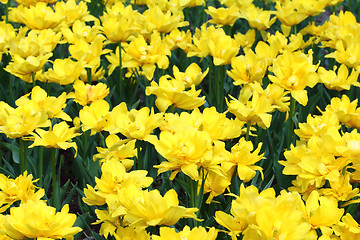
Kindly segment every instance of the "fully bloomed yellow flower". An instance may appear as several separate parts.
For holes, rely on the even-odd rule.
[[[229,71],[227,71],[228,76],[230,76],[234,80],[233,85],[240,85],[252,83],[256,81],[261,83],[267,69],[267,62],[265,58],[257,56],[252,50],[245,51],[245,55],[241,55],[237,57],[234,57],[231,61],[231,65],[232,69]]]
[[[54,207],[47,206],[45,202],[39,200],[37,201],[29,201],[20,205],[19,207],[14,207],[10,209],[10,215],[6,216],[5,229],[7,235],[14,239],[24,239],[28,238],[37,239],[60,239],[64,238],[68,240],[73,239],[74,235],[82,230],[80,227],[73,227],[76,220],[76,215],[69,213],[69,206],[65,205],[58,213]]]
[[[240,17],[246,19],[251,27],[256,29],[259,30],[265,30],[271,27],[271,25],[275,22],[276,18],[277,17],[274,17],[270,18],[271,14],[275,14],[275,11],[267,11],[257,7],[253,4],[252,3],[249,7],[242,9],[240,13]]]
[[[154,180],[150,177],[146,177],[148,171],[142,170],[135,170],[127,173],[125,168],[122,163],[114,159],[110,159],[102,164],[101,168],[102,174],[100,179],[96,177],[95,178],[96,185],[93,189],[90,185],[87,185],[87,189],[84,189],[85,196],[83,199],[84,202],[89,205],[98,205],[100,206],[106,203],[110,204],[117,201],[118,195],[117,195],[121,188],[125,188],[132,185],[140,189],[148,187]]]
[[[301,2],[303,2],[298,0],[292,1],[286,1],[276,0],[276,10],[277,18],[284,24],[288,26],[292,26],[298,24],[308,17],[308,12],[302,7]]]
[[[10,12],[10,18],[17,22],[23,23],[31,29],[37,30],[50,29],[48,28],[54,29],[60,25],[64,20],[65,16],[60,13],[55,11],[49,6],[44,2],[37,2],[34,6],[24,7],[21,5],[11,11]]]
[[[40,109],[40,106],[36,102],[32,101],[28,103],[30,104],[20,106],[15,109],[4,103],[1,109],[3,111],[0,113],[3,119],[3,125],[0,125],[0,132],[4,133],[7,137],[12,138],[19,138],[19,137],[23,138],[28,136],[33,133],[34,130],[40,127],[50,127],[50,121],[46,113]]]
[[[228,25],[232,26],[235,22],[240,16],[239,9],[236,5],[235,3],[228,8],[215,8],[211,6],[207,7],[209,8],[204,11],[208,14],[213,18],[209,21],[209,23],[213,23],[224,26]]]
[[[191,240],[197,240],[202,238],[204,239],[211,240],[215,240],[217,236],[218,232],[218,230],[213,227],[209,229],[209,231],[206,230],[206,228],[199,226],[201,227],[195,227],[191,229],[190,228],[189,226],[185,226],[182,231],[178,232],[173,228],[165,227],[161,227],[159,236],[155,235],[152,235],[152,239],[155,240],[165,240],[169,239],[176,240],[184,240],[182,239]]]
[[[165,43],[167,46],[171,51],[175,49],[180,48],[186,52],[186,54],[189,50],[192,40],[192,38],[191,33],[189,29],[185,32],[186,31],[180,31],[179,29],[175,29],[165,36]]]
[[[65,85],[70,84],[79,79],[81,73],[84,69],[85,68],[85,64],[81,61],[74,61],[69,58],[64,58],[66,59],[56,59],[53,63],[53,68],[47,70],[44,74],[45,79],[50,82],[54,82],[59,84],[61,85]]]
[[[1,21],[0,24],[0,58],[2,55],[2,53],[6,53],[8,51],[9,47],[10,40],[15,38],[15,31],[11,24],[6,23],[3,21]]]
[[[141,240],[150,240],[150,236],[144,228],[138,227],[119,227],[116,229],[116,233],[111,236],[114,236],[116,240],[128,240],[132,239]]]
[[[175,134],[168,132],[161,132],[160,135],[159,140],[152,141],[152,143],[159,154],[163,156],[168,161],[164,161],[155,167],[159,169],[158,174],[168,171],[173,171],[170,176],[170,180],[174,179],[178,172],[182,172],[197,182],[200,178],[199,169],[202,167],[207,170],[216,172],[221,175],[223,175],[219,165],[218,164],[224,159],[216,159],[213,151],[214,149],[212,142],[212,140],[207,132],[196,131],[196,130],[189,128]]]
[[[172,12],[169,10],[163,12],[159,6],[155,5],[156,6],[153,6],[148,9],[142,14],[144,18],[142,24],[144,29],[144,33],[151,33],[155,30],[158,32],[162,33],[166,33],[170,32],[175,29],[186,26],[189,24],[188,22],[183,20],[183,16],[182,12]]]
[[[47,148],[54,148],[67,149],[71,147],[72,147],[76,150],[75,157],[77,153],[77,146],[75,142],[70,142],[73,138],[80,135],[80,133],[76,133],[74,128],[70,128],[68,124],[64,121],[54,125],[51,130],[47,131],[40,128],[36,129],[36,135],[35,133],[31,134],[34,136],[34,140],[33,144],[29,146],[29,148],[37,146],[43,146]]]
[[[89,43],[93,42],[95,39],[100,38],[104,38],[105,40],[105,37],[101,35],[100,30],[101,29],[99,21],[95,21],[93,26],[86,25],[85,21],[75,20],[75,21],[71,27],[71,29],[68,27],[63,27],[61,28],[61,32],[63,36],[68,43],[74,44],[80,39],[82,39]]]
[[[352,217],[350,213],[346,213],[346,215],[342,217],[341,221],[335,226],[334,227],[335,230],[337,234],[341,236],[341,239],[351,240],[352,239],[358,239],[360,236],[360,226],[358,222]]]
[[[122,140],[116,135],[112,134],[110,134],[106,139],[105,141],[107,148],[105,148],[97,147],[97,151],[100,153],[94,155],[93,157],[94,161],[99,160],[100,165],[101,164],[109,160],[115,159],[120,162],[124,165],[127,171],[130,170],[134,163],[134,160],[130,159],[137,156],[137,151],[135,147],[135,144],[136,140],[131,140],[129,141],[128,139]]]
[[[185,88],[190,88],[193,84],[196,86],[200,84],[201,82],[205,77],[209,71],[209,68],[206,69],[204,73],[202,73],[202,71],[200,67],[195,63],[191,63],[186,69],[185,72],[180,72],[177,66],[174,65],[173,68],[173,74],[175,79],[179,81],[181,81],[185,83]]]
[[[157,96],[155,103],[157,107],[161,112],[165,112],[170,105],[173,105],[178,108],[187,110],[191,110],[200,106],[205,103],[205,96],[199,97],[201,90],[196,90],[194,85],[192,85],[190,90],[186,91],[185,88],[185,83],[176,79],[170,79],[169,81],[167,76],[161,76],[158,84],[154,81],[151,82],[151,86],[147,87],[145,93],[149,95],[153,94]]]
[[[268,128],[271,123],[271,118],[272,118],[270,113],[275,109],[272,103],[272,99],[267,98],[267,96],[257,91],[252,90],[251,87],[245,87],[240,91],[239,99],[235,99],[234,97],[230,96],[231,100],[229,102],[226,98],[226,102],[228,106],[228,110],[237,117],[240,121],[248,122],[252,125],[256,124],[262,128]]]
[[[255,165],[259,160],[263,159],[264,154],[259,154],[262,144],[259,144],[258,148],[253,151],[253,145],[251,141],[247,141],[243,138],[241,138],[238,143],[231,148],[231,153],[226,157],[227,161],[222,162],[224,172],[230,172],[230,174],[236,171],[238,178],[243,181],[247,182],[251,180],[255,175],[258,170],[262,175],[262,168]]]
[[[161,131],[168,131],[174,134],[178,132],[184,131],[185,129],[192,128],[198,131],[203,131],[207,132],[210,136],[212,140],[223,140],[235,138],[239,137],[243,133],[243,129],[244,122],[237,119],[230,119],[226,117],[226,113],[218,113],[215,107],[205,108],[201,114],[200,110],[196,107],[191,113],[183,112],[179,115],[177,114],[169,113],[165,114],[165,119],[160,128]]]
[[[20,175],[15,179],[11,179],[0,173],[0,200],[1,198],[0,205],[0,212],[4,212],[6,210],[15,202],[20,200],[21,203],[25,203],[31,200],[36,201],[34,200],[39,200],[43,197],[45,193],[44,189],[40,189],[36,191],[37,187],[33,184],[38,180],[33,180],[32,174],[27,175],[27,171]]]
[[[87,5],[85,1],[81,1],[77,3],[75,0],[69,0],[65,2],[61,1],[56,3],[54,7],[56,13],[61,14],[59,15],[64,16],[64,24],[68,26],[72,26],[75,21],[79,20],[84,22],[89,21],[95,20],[95,17],[92,16],[88,10]]]
[[[117,2],[112,6],[107,8],[106,12],[104,14],[101,18],[102,23],[102,27],[101,29],[109,40],[115,43],[128,41],[129,37],[133,35],[141,30],[138,20],[141,16],[138,12],[132,9],[131,4],[125,7],[122,2]]]
[[[132,68],[141,67],[144,74],[147,79],[152,80],[154,72],[156,68],[155,62],[160,69],[166,69],[169,64],[169,60],[167,56],[172,54],[166,46],[161,38],[159,33],[151,33],[150,45],[148,45],[144,37],[141,35],[131,41],[127,47],[125,47],[125,51],[129,58],[128,60],[123,62],[123,67]]]
[[[104,129],[108,128],[110,112],[109,113],[110,108],[109,104],[104,100],[97,100],[90,104],[90,106],[85,106],[80,110],[79,115],[80,120],[82,123],[82,131],[92,130],[91,131],[91,135],[93,135],[104,130]]]
[[[113,109],[111,114],[110,119],[113,119],[115,127],[108,130],[112,133],[120,133],[130,139],[135,139],[149,141],[157,137],[151,134],[155,128],[159,126],[163,120],[163,114],[159,113],[155,114],[153,110],[146,107],[141,108],[140,110],[132,109],[128,111],[125,101],[120,104]]]
[[[98,83],[95,85],[86,84],[82,81],[79,80],[75,81],[73,86],[74,88],[74,92],[68,94],[68,98],[74,98],[74,101],[78,103],[83,106],[90,104],[95,101],[104,99],[109,93],[109,89],[106,84],[102,83]]]
[[[181,218],[192,218],[197,220],[195,213],[199,209],[195,208],[186,208],[179,205],[178,195],[174,189],[167,191],[163,197],[158,190],[143,190],[133,185],[129,186],[121,189],[118,194],[119,207],[116,211],[123,214],[126,221],[130,223],[130,226],[137,226],[142,227],[162,225],[166,225],[168,226],[176,224]]]
[[[285,89],[290,91],[292,97],[301,104],[305,106],[308,100],[307,92],[305,89],[307,86],[312,87],[316,85],[318,81],[318,76],[316,72],[317,66],[312,64],[312,51],[310,51],[308,56],[301,52],[286,52],[282,55],[279,56],[274,60],[272,69],[271,70],[275,76],[271,75],[268,76],[271,81],[279,85]]]
[[[38,71],[42,69],[45,64],[52,55],[52,53],[49,53],[44,55],[42,54],[38,56],[30,56],[26,58],[22,58],[22,57],[18,55],[13,55],[12,57],[12,61],[6,66],[5,70],[12,74],[16,76],[23,75],[29,75]]]
[[[31,101],[35,102],[39,105],[40,109],[46,113],[49,119],[55,118],[59,118],[66,121],[72,121],[71,117],[62,110],[66,107],[66,93],[63,93],[58,97],[47,96],[47,92],[40,87],[39,86],[35,86],[29,94],[25,95],[20,98],[15,102],[17,106],[26,105]],[[31,99],[28,99],[30,95]]]
[[[304,214],[311,224],[313,229],[317,229],[320,228],[324,236],[331,226],[340,222],[340,218],[344,215],[344,209],[338,209],[338,202],[336,198],[332,197],[324,196],[320,196],[318,191],[314,190],[308,197],[304,209]]]
[[[349,90],[351,86],[353,86],[360,87],[360,83],[357,81],[359,74],[359,72],[354,69],[352,70],[350,76],[349,73],[348,69],[343,63],[338,69],[336,74],[335,71],[337,67],[335,66],[334,65],[334,70],[329,70],[328,72],[325,68],[321,67],[318,70],[320,81],[329,89],[333,89],[338,91],[345,90]]]

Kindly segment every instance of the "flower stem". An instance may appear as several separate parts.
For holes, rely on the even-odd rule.
[[[39,185],[41,188],[43,185],[43,176],[42,178],[43,174],[43,153],[44,147],[40,146],[39,153],[38,171]]]
[[[56,148],[52,148],[51,151],[52,172],[52,191],[53,189],[52,200],[53,205],[57,210],[61,207],[59,205],[58,192],[58,187],[56,169]]]
[[[291,144],[293,140],[294,130],[294,124],[293,117],[295,113],[296,102],[294,98],[291,95],[290,98],[290,109],[288,122],[289,126],[288,131],[288,142],[287,149],[290,149]]]
[[[121,40],[119,43],[118,41],[119,55],[119,77],[118,81],[119,81],[118,83],[119,93],[120,98],[123,98],[124,100],[124,82],[122,66],[122,53],[121,55],[122,49],[122,45]]]
[[[248,121],[247,123],[247,127],[245,140],[248,141],[249,141],[250,131],[251,125],[251,121]]]
[[[37,86],[36,85],[35,80],[35,72],[32,72],[31,74],[33,87]]]
[[[87,76],[87,80],[88,84],[90,84],[91,86],[92,81],[91,77],[92,79],[91,72],[91,68],[86,68]]]
[[[20,154],[19,152],[20,158],[20,167],[21,173],[22,173],[27,170],[27,146],[26,142],[22,139],[20,137],[19,148]]]

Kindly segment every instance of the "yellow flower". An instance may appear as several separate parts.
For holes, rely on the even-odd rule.
[[[168,132],[161,132],[160,135],[159,140],[154,140],[151,142],[155,147],[156,151],[167,160],[154,167],[159,168],[158,173],[159,174],[164,172],[173,170],[170,177],[170,180],[174,179],[178,172],[182,172],[197,182],[200,178],[199,172],[201,167],[207,170],[216,172],[220,175],[223,175],[219,165],[217,164],[224,159],[218,159],[214,157],[213,151],[215,147],[213,146],[212,141],[208,133],[199,131],[189,128],[175,134]]]
[[[141,240],[150,240],[150,236],[144,228],[138,227],[140,228],[132,227],[119,227],[116,229],[116,233],[111,236],[114,236],[116,240],[128,240],[132,239]]]
[[[37,2],[34,6],[24,7],[21,5],[9,12],[16,22],[24,23],[28,28],[37,30],[50,29],[48,28],[54,29],[60,25],[64,20],[65,16],[60,13],[55,11],[49,6],[44,2]]]
[[[209,231],[206,230],[206,228],[199,226],[201,227],[195,227],[191,229],[190,228],[189,226],[185,226],[182,231],[177,232],[174,228],[165,227],[161,227],[160,230],[160,234],[159,236],[155,235],[152,235],[152,239],[155,240],[168,240],[166,239],[179,240],[185,239],[188,240],[197,240],[202,238],[204,239],[211,240],[215,240],[217,236],[218,232],[218,230],[213,227],[209,228]]]
[[[53,67],[52,69],[48,69],[44,74],[44,76],[49,82],[53,82],[57,83],[61,85],[65,85],[73,83],[75,80],[79,79],[79,77],[81,73],[84,69],[85,67],[83,62],[79,61],[74,61],[69,58],[65,58],[67,59],[56,59],[53,63]]]
[[[251,27],[261,31],[270,28],[273,23],[275,22],[276,18],[277,17],[270,18],[271,14],[275,14],[275,11],[267,11],[257,7],[253,4],[252,3],[249,7],[245,8],[240,11],[240,17],[246,19]]]
[[[60,239],[64,238],[68,240],[72,240],[74,235],[82,230],[80,227],[73,227],[76,220],[76,215],[69,213],[69,206],[65,205],[58,213],[54,207],[47,206],[45,202],[40,200],[38,201],[29,201],[20,205],[19,207],[14,207],[10,209],[10,215],[6,216],[5,229],[7,235],[14,239],[24,239],[28,238],[39,239]]]
[[[278,0],[276,1],[276,5],[275,7],[277,11],[276,14],[277,14],[277,18],[284,24],[288,26],[292,26],[298,24],[308,17],[308,12],[302,7],[301,2],[303,1],[282,1]]]
[[[172,12],[169,10],[163,12],[159,6],[155,5],[156,6],[152,6],[148,9],[142,14],[144,18],[142,24],[144,29],[143,32],[146,33],[151,33],[155,30],[158,32],[163,33],[167,33],[177,28],[186,26],[189,24],[188,22],[183,20],[183,14],[179,12]]]
[[[168,131],[174,134],[183,131],[184,129],[193,128],[198,131],[203,131],[207,132],[210,136],[212,140],[223,140],[235,138],[239,137],[243,132],[242,128],[245,123],[237,119],[230,119],[226,117],[226,113],[218,113],[215,107],[205,108],[201,114],[200,110],[196,107],[191,113],[183,112],[179,115],[170,113],[165,114],[165,120],[160,127],[160,131]]]
[[[13,55],[12,58],[12,62],[9,63],[5,69],[7,71],[12,74],[16,76],[21,75],[29,75],[38,71],[42,69],[45,64],[52,55],[52,53],[48,53],[44,55],[34,56],[30,56],[26,58],[22,58],[21,56],[17,55]]]
[[[255,41],[256,32],[254,29],[250,29],[244,34],[239,33],[241,32],[236,33],[234,36],[235,41],[240,45],[240,47],[246,50],[252,47],[252,46]]]
[[[350,214],[351,213],[346,213],[346,215],[342,217],[341,222],[340,222],[335,226],[333,227],[336,232],[340,235],[342,239],[358,239],[360,236],[360,226],[357,222]]]
[[[351,86],[353,86],[360,87],[360,83],[357,82],[358,76],[359,76],[359,72],[354,69],[352,71],[350,75],[348,69],[343,63],[338,69],[337,73],[335,73],[335,69],[338,67],[334,66],[334,70],[329,70],[328,72],[325,68],[321,67],[318,70],[320,81],[329,89],[331,89],[339,91],[345,90],[349,90]]]
[[[274,61],[271,70],[275,76],[270,75],[268,76],[271,81],[279,85],[285,89],[290,91],[292,97],[302,105],[305,106],[308,100],[307,92],[305,89],[307,86],[312,87],[316,85],[318,81],[318,76],[316,72],[317,66],[312,64],[312,51],[310,51],[308,56],[301,52],[286,52],[282,55],[278,56]]]
[[[219,175],[214,172],[207,172],[203,173],[207,176],[204,184],[204,188],[203,192],[204,194],[209,193],[209,195],[206,201],[207,205],[211,203],[214,197],[218,196],[224,193],[226,189],[230,186],[231,182],[231,176],[227,173],[226,176]],[[198,188],[201,187],[200,183],[198,187]],[[224,168],[223,171],[225,173]]]
[[[177,48],[181,48],[183,50],[187,53],[189,50],[192,40],[192,38],[190,30],[188,30],[185,32],[178,29],[175,29],[165,36],[165,43],[167,46],[171,51],[177,49]]]
[[[103,49],[104,45],[102,37],[96,37],[93,42],[89,43],[88,43],[83,39],[76,39],[74,44],[69,46],[69,51],[72,57],[76,59],[78,61],[82,61],[87,64],[86,67],[92,68],[96,68],[100,66],[100,56],[109,52],[111,50],[107,49]]]
[[[126,54],[129,55],[129,60],[123,62],[123,67],[132,68],[141,67],[147,79],[150,80],[153,78],[153,75],[156,68],[155,62],[160,69],[166,69],[169,64],[168,55],[172,55],[170,51],[163,42],[161,38],[159,33],[155,32],[151,34],[150,45],[147,44],[145,38],[141,35],[131,41],[125,49]]]
[[[118,195],[117,195],[121,188],[125,188],[132,185],[140,189],[144,188],[149,187],[153,180],[151,177],[146,177],[148,171],[142,170],[135,170],[127,173],[125,168],[122,163],[121,163],[115,159],[110,159],[103,163],[101,167],[102,174],[100,179],[95,177],[96,186],[93,188],[87,185],[88,189],[84,189],[85,196],[83,199],[84,202],[89,205],[102,205],[108,202],[108,204],[117,200]]]
[[[344,213],[344,209],[338,209],[338,202],[336,198],[324,196],[320,196],[318,191],[314,190],[307,198],[304,210],[305,215],[308,219],[314,229],[318,229],[319,228],[323,231],[324,228],[328,227],[328,228],[335,224],[339,223],[340,219]]]
[[[203,74],[201,68],[195,63],[193,63],[187,67],[185,71],[186,72],[180,72],[177,66],[173,65],[173,72],[174,78],[178,81],[184,82],[185,88],[190,88],[192,84],[193,85],[198,86],[205,77],[209,71],[209,68],[206,69],[204,73]]]
[[[359,129],[360,127],[360,108],[357,108],[358,100],[358,99],[353,100],[351,103],[349,97],[344,94],[341,98],[332,98],[330,104],[326,106],[325,111],[326,113],[331,114],[335,114],[338,118],[339,121],[349,127],[355,127]]]
[[[82,131],[84,132],[90,129],[91,131],[91,135],[93,135],[104,130],[106,127],[108,129],[110,112],[109,113],[110,108],[109,104],[104,100],[97,100],[90,104],[90,106],[85,106],[80,110],[79,115],[80,120],[82,123]]]
[[[63,27],[61,28],[61,32],[68,43],[74,44],[81,39],[85,40],[88,44],[89,43],[93,42],[95,39],[99,38],[106,38],[100,34],[100,29],[99,22],[95,21],[93,26],[86,25],[85,21],[76,20],[75,21],[71,27],[71,29],[68,27]]]
[[[31,148],[37,146],[43,146],[47,148],[54,148],[67,149],[71,147],[72,147],[76,150],[75,155],[76,158],[77,150],[77,146],[75,142],[69,142],[73,138],[80,135],[80,133],[76,133],[74,128],[70,128],[68,124],[65,122],[61,122],[59,123],[54,125],[51,130],[47,131],[40,129],[41,128],[36,129],[36,135],[35,133],[31,134],[34,136],[34,140],[33,144],[28,147]]]
[[[251,87],[244,87],[241,91],[239,96],[239,100],[235,99],[234,97],[230,96],[231,99],[230,102],[226,99],[226,102],[228,106],[228,110],[237,117],[240,121],[248,122],[252,125],[256,124],[262,128],[269,128],[271,121],[272,115],[271,117],[270,113],[275,110],[271,100],[267,98],[267,96],[251,89]]]
[[[125,101],[120,104],[113,109],[110,117],[115,123],[115,128],[110,130],[111,133],[120,133],[127,137],[131,139],[135,139],[149,141],[157,137],[151,134],[155,128],[159,126],[163,120],[163,114],[159,113],[155,114],[153,110],[146,107],[141,108],[140,110],[132,109],[128,111]]]
[[[227,154],[226,161],[222,162],[222,165],[224,172],[230,172],[231,176],[236,168],[238,178],[244,182],[248,182],[256,175],[256,171],[260,171],[263,178],[262,168],[254,164],[263,159],[264,154],[259,154],[262,144],[259,144],[258,148],[253,151],[253,145],[251,141],[247,141],[243,138],[241,138],[238,143],[234,145],[231,149],[231,153]]]
[[[1,107],[2,113],[1,113],[4,123],[3,125],[0,125],[0,132],[4,133],[7,137],[12,138],[19,138],[19,137],[23,138],[33,133],[36,128],[43,127],[50,127],[50,121],[44,111],[42,111],[37,103],[31,100],[27,105],[20,106],[15,109],[4,103],[2,109]]]
[[[208,23],[213,23],[224,26],[228,25],[232,26],[235,22],[240,16],[239,12],[239,8],[238,8],[235,3],[228,8],[215,8],[211,6],[207,7],[209,8],[205,10],[206,13],[210,15],[212,19],[208,21],[210,22]]]
[[[38,180],[33,180],[32,174],[27,175],[27,171],[24,171],[24,173],[20,175],[15,179],[11,179],[0,173],[0,191],[1,189],[0,196],[1,201],[0,206],[0,212],[4,212],[8,208],[15,202],[20,200],[21,203],[25,203],[32,199],[34,201],[39,200],[43,197],[45,193],[44,189],[40,189],[36,191],[37,187],[33,184]]]
[[[170,105],[173,105],[178,108],[187,110],[191,110],[200,106],[205,103],[205,96],[199,97],[201,90],[196,91],[195,86],[196,85],[192,85],[190,90],[185,91],[185,83],[176,79],[167,80],[167,76],[161,76],[158,84],[154,81],[151,82],[151,86],[146,87],[146,91],[145,92],[147,96],[153,94],[157,96],[155,103],[157,107],[161,112],[165,112]]]
[[[222,28],[221,29],[221,30],[216,32],[220,34],[212,36],[208,43],[209,53],[213,58],[213,62],[215,66],[221,65],[225,65],[230,64],[232,58],[236,56],[237,55],[239,51],[239,47],[237,43],[234,39],[229,36],[226,35]]]
[[[0,58],[2,55],[2,53],[7,53],[9,46],[10,40],[15,38],[15,31],[11,24],[6,23],[3,21],[1,22],[0,23]]]
[[[126,188],[122,188],[119,192],[118,199],[120,206],[116,211],[124,213],[124,219],[130,223],[130,226],[137,226],[142,227],[162,225],[166,225],[168,226],[176,224],[181,218],[192,218],[197,220],[195,213],[199,209],[195,208],[186,208],[179,205],[178,195],[174,189],[167,191],[163,197],[158,190],[142,190],[132,185],[131,185]]]
[[[238,85],[252,83],[256,81],[261,83],[267,69],[267,62],[265,58],[257,56],[251,49],[245,52],[245,54],[238,57],[234,57],[231,61],[231,65],[232,69],[229,71],[227,71],[228,76],[230,76],[234,80],[233,84],[237,86]]]
[[[125,7],[122,2],[116,2],[112,7],[108,7],[106,11],[101,18],[102,23],[102,27],[101,29],[109,40],[114,43],[128,41],[129,37],[133,35],[141,30],[140,26],[137,22],[141,15],[136,11],[132,10],[131,4]]]
[[[137,151],[135,147],[135,144],[136,140],[130,140],[129,142],[129,139],[121,140],[120,139],[117,135],[112,134],[107,137],[105,141],[107,148],[105,148],[97,147],[97,151],[100,153],[94,155],[93,158],[94,161],[99,160],[100,165],[102,163],[112,159],[115,159],[120,162],[124,165],[127,171],[130,170],[134,163],[134,161],[135,160],[129,159],[137,156]]]
[[[40,109],[46,113],[49,119],[55,118],[59,118],[66,121],[72,121],[71,117],[62,110],[66,107],[66,93],[62,93],[59,97],[55,97],[47,96],[47,92],[38,86],[35,86],[29,94],[25,95],[20,98],[15,102],[17,106],[26,105],[31,101],[35,102],[39,105]],[[31,96],[31,100],[27,97]]]
[[[54,7],[56,13],[61,14],[59,15],[64,16],[64,24],[68,26],[72,26],[75,21],[79,20],[84,22],[86,21],[90,21],[95,20],[95,17],[91,16],[88,10],[87,5],[85,1],[81,1],[77,4],[75,0],[69,0],[65,2],[57,2]]]
[[[79,80],[75,81],[73,86],[75,91],[72,93],[68,93],[68,98],[76,98],[73,100],[83,106],[90,104],[95,101],[104,99],[109,93],[109,89],[106,84],[102,83],[99,83],[95,85],[86,84],[82,81]]]

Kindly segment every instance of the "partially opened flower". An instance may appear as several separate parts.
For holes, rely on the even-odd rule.
[[[206,69],[204,73],[203,74],[201,68],[195,63],[193,63],[187,67],[185,71],[186,72],[180,72],[178,68],[174,64],[173,69],[173,74],[175,79],[179,81],[184,82],[185,88],[190,88],[193,84],[196,86],[200,84],[201,82],[206,76],[209,71],[209,68]]]
[[[104,100],[97,100],[90,104],[90,106],[84,106],[79,112],[79,116],[80,120],[82,123],[82,131],[92,130],[91,131],[91,135],[93,135],[104,130],[105,129],[109,127],[110,108],[109,104]]]
[[[54,82],[59,84],[61,85],[65,85],[70,84],[79,79],[81,73],[85,68],[85,63],[81,61],[74,61],[69,58],[61,59],[56,58],[53,63],[53,67],[47,70],[44,74],[45,79],[50,82]]]
[[[240,16],[239,9],[236,5],[235,3],[228,8],[215,8],[211,6],[207,7],[209,8],[204,11],[208,14],[213,18],[209,21],[209,23],[213,23],[224,26],[228,25],[232,26],[235,22]]]
[[[58,148],[63,149],[74,148],[76,152],[75,153],[75,157],[77,153],[77,146],[75,142],[71,142],[72,138],[73,138],[80,135],[80,133],[76,133],[74,128],[70,128],[68,124],[65,122],[61,122],[59,123],[54,125],[51,129],[47,131],[40,128],[36,129],[36,134],[34,133],[32,134],[34,138],[34,140],[33,144],[28,147],[43,146],[47,148]]]

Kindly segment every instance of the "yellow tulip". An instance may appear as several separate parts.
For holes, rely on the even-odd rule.
[[[118,196],[118,200],[120,205],[118,211],[123,211],[125,220],[130,223],[130,226],[137,226],[142,227],[162,225],[166,225],[168,226],[176,224],[181,218],[192,218],[197,220],[195,213],[199,209],[195,208],[186,208],[179,205],[178,195],[174,189],[167,191],[163,197],[158,190],[142,190],[132,185],[120,190]]]
[[[202,238],[209,240],[215,240],[217,236],[218,232],[218,230],[213,227],[208,229],[208,231],[203,227],[195,227],[191,229],[190,228],[189,226],[185,226],[182,230],[178,232],[173,228],[165,227],[161,227],[160,230],[160,234],[159,236],[155,235],[152,235],[152,239],[155,240],[168,240],[166,239],[179,240],[185,239],[188,240],[196,240]]]
[[[70,142],[73,138],[80,135],[80,133],[76,133],[74,128],[70,128],[68,124],[65,122],[61,122],[59,123],[54,125],[51,130],[47,131],[40,129],[41,128],[36,129],[36,134],[34,133],[32,134],[34,138],[34,140],[33,144],[28,147],[31,148],[37,146],[43,146],[47,148],[52,148],[67,149],[71,147],[75,149],[75,158],[77,154],[77,146],[75,142]]]
[[[5,224],[5,230],[7,235],[14,239],[24,239],[28,238],[39,239],[60,239],[64,238],[68,240],[72,240],[74,235],[82,230],[80,227],[73,227],[76,220],[76,215],[69,213],[69,206],[65,205],[58,213],[54,207],[47,206],[44,201],[39,200],[37,201],[29,201],[20,205],[19,207],[14,207],[10,209],[10,215],[7,216]]]
[[[90,104],[95,101],[104,99],[109,93],[109,89],[106,84],[102,83],[99,83],[95,85],[85,84],[83,81],[77,80],[74,83],[73,88],[74,86],[74,92],[68,94],[68,98],[74,98],[74,101],[78,103],[83,106]]]
[[[238,8],[235,3],[228,8],[215,8],[211,6],[207,7],[209,8],[205,10],[206,13],[210,15],[212,19],[208,21],[210,22],[208,23],[214,23],[223,26],[230,25],[231,27],[240,16],[239,12],[239,8]]]

